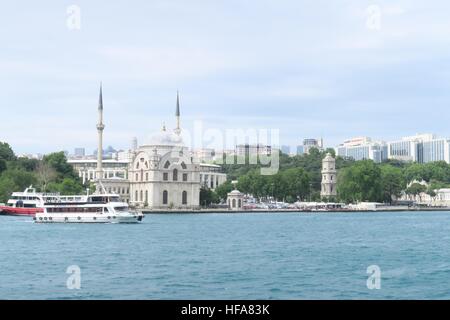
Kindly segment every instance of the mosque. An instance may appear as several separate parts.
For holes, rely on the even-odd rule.
[[[161,132],[151,137],[148,142],[130,151],[129,159],[125,162],[119,161],[104,160],[101,151],[97,155],[95,175],[93,171],[94,160],[83,160],[71,161],[74,168],[83,179],[87,176],[89,180],[95,181],[108,192],[114,192],[118,194],[131,205],[136,207],[154,209],[197,209],[200,205],[200,190],[202,186],[214,189],[226,181],[226,174],[222,173],[220,166],[211,164],[201,163],[192,156],[189,148],[184,145],[182,137],[182,130],[180,124],[180,98],[177,92],[176,111],[176,128],[171,132],[163,125]],[[102,150],[103,140],[103,131],[105,127],[103,123],[103,109],[102,88],[100,87],[97,130],[98,134],[98,150]],[[110,168],[113,163],[114,172],[124,172],[120,175],[110,175]],[[104,169],[104,165],[109,167]]]

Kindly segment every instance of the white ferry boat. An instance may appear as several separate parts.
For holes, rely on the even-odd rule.
[[[34,221],[37,223],[53,223],[57,222],[62,223],[137,223],[141,221],[144,215],[135,211],[131,211],[126,202],[122,202],[117,194],[94,194],[86,196],[83,202],[70,201],[66,202],[49,203],[45,203],[43,212],[37,212]]]
[[[34,221],[37,223],[137,223],[143,220],[143,214],[136,212],[130,210],[127,203],[121,201],[119,196],[115,194],[95,194],[85,196],[82,202],[68,201],[66,202],[58,201],[54,203],[48,202],[44,204],[43,212],[37,212]]]

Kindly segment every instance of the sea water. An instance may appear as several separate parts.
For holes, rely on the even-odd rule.
[[[34,224],[29,218],[0,216],[0,299],[450,299],[450,212],[368,212],[364,213],[253,213],[231,214],[161,214],[147,215],[141,224]],[[373,286],[373,266],[379,270],[377,286]],[[70,284],[72,276],[77,276],[79,289]]]

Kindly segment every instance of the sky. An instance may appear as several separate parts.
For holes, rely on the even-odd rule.
[[[258,129],[279,130],[279,145],[299,145],[303,138],[323,138],[326,146],[334,146],[351,137],[369,136],[376,140],[391,140],[410,135],[428,132],[450,138],[447,112],[450,102],[450,1],[386,0],[229,0],[63,1],[19,1],[2,2],[0,13],[0,141],[7,141],[17,153],[43,153],[85,147],[89,153],[96,148],[97,138],[96,128],[99,84],[103,83],[104,116],[105,120],[104,145],[128,149],[134,136],[142,145],[165,124],[171,130],[175,125],[176,91],[180,92],[183,130],[193,132],[196,123],[218,131]]]

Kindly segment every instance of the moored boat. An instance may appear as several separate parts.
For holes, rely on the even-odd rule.
[[[44,205],[43,212],[36,213],[34,220],[37,223],[137,223],[143,220],[143,214],[131,210],[126,202],[122,202],[117,194],[104,194],[98,195],[97,194],[86,196],[85,201],[79,202],[67,202],[47,203]]]
[[[0,214],[4,215],[25,216],[34,216],[38,212],[43,212],[44,203],[47,201],[52,201],[60,196],[54,193],[40,193],[36,192],[36,189],[31,186],[21,192],[14,192],[11,196],[6,205],[0,205]]]

